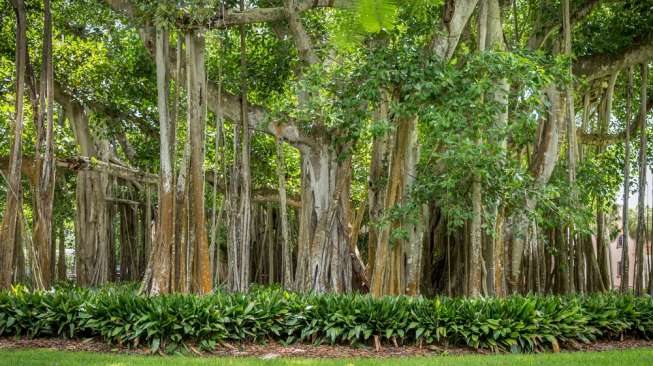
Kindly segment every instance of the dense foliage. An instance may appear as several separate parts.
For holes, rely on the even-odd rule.
[[[624,337],[648,337],[653,335],[653,299],[612,293],[587,296],[515,296],[503,299],[471,299],[391,297],[376,299],[366,295],[301,295],[274,288],[257,288],[247,295],[220,292],[204,297],[177,294],[149,297],[137,295],[133,286],[118,286],[94,290],[63,286],[48,292],[31,292],[22,287],[0,292],[0,336],[84,338],[100,337],[105,341],[131,347],[147,347],[153,352],[165,350],[169,352],[186,350],[195,344],[205,350],[214,349],[217,344],[234,341],[256,341],[275,340],[286,343],[294,342],[368,344],[376,337],[383,342],[396,342],[400,344],[444,344],[502,351],[529,352],[558,347],[577,342],[587,343],[599,339]]]

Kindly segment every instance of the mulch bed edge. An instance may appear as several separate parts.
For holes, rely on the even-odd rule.
[[[204,357],[216,356],[255,357],[266,359],[285,357],[316,358],[375,358],[425,356],[479,354],[496,354],[486,350],[476,350],[471,348],[457,347],[429,346],[422,347],[414,346],[402,346],[384,345],[378,350],[367,346],[355,347],[343,345],[317,345],[297,344],[285,345],[272,341],[264,344],[247,343],[225,344],[217,346],[214,352],[199,352],[196,347],[189,347],[189,353]],[[39,338],[33,339],[6,337],[0,337],[0,350],[11,349],[39,348],[80,352],[92,352],[120,354],[149,355],[150,351],[146,348],[131,349],[127,347],[108,344],[97,339],[85,339]],[[588,344],[573,344],[562,350],[564,352],[579,352],[621,350],[637,348],[653,348],[653,340],[631,339],[599,341]]]

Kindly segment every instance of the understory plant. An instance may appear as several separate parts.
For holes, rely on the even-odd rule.
[[[219,292],[206,296],[176,294],[148,297],[139,294],[134,286],[114,286],[97,289],[86,289],[66,286],[47,291],[32,291],[19,285],[10,291],[0,291],[0,336],[82,338],[97,337],[107,342],[128,347],[145,347],[153,352],[168,352],[183,351],[195,347],[208,351],[220,344],[245,341],[262,342],[273,340],[287,344],[296,342],[358,345],[376,343],[458,346],[506,352],[534,352],[561,347],[573,343],[589,343],[595,340],[628,337],[647,338],[653,334],[653,298],[612,293],[568,296],[513,296],[506,298],[455,299],[442,297],[432,298],[399,296],[376,298],[366,295],[300,294],[288,292],[278,288],[255,288],[247,294]]]

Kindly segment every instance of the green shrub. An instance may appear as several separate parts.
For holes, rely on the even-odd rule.
[[[47,337],[99,337],[108,342],[131,347],[147,347],[152,351],[164,350],[171,352],[184,349],[193,343],[203,349],[210,349],[223,342],[278,340],[285,343],[300,342],[323,343],[370,344],[373,338],[399,344],[442,344],[511,352],[530,352],[559,347],[571,342],[589,343],[599,338],[607,339],[625,336],[646,338],[653,335],[653,301],[651,297],[638,297],[613,293],[582,296],[514,296],[503,299],[490,298],[470,299],[387,297],[378,299],[359,294],[339,295],[302,295],[275,288],[256,288],[247,294],[232,294],[221,292],[202,297],[178,294],[149,297],[138,295],[135,286],[113,286],[97,289],[81,289],[66,285],[47,292],[32,292],[20,286],[8,291],[0,291],[0,336]]]

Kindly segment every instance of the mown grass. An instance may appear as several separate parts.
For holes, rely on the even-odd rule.
[[[225,365],[241,365],[245,366],[264,365],[290,365],[347,366],[396,365],[401,366],[420,365],[457,366],[486,365],[536,366],[557,366],[586,365],[597,366],[620,365],[628,366],[653,365],[653,349],[633,349],[621,351],[530,354],[512,355],[488,355],[444,356],[374,359],[303,359],[299,358],[266,360],[255,358],[228,358],[222,357],[146,356],[60,351],[38,349],[0,350],[0,365],[43,366],[66,366],[71,365],[100,366],[184,366]]]

